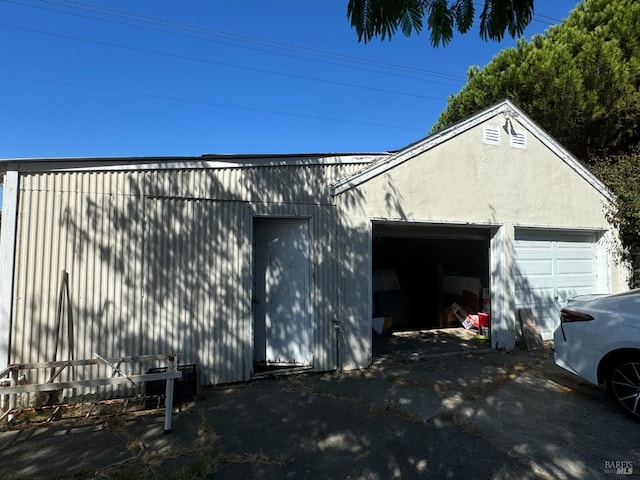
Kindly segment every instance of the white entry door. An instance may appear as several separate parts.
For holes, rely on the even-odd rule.
[[[597,274],[596,247],[594,234],[578,232],[555,232],[524,229],[515,231],[515,266],[516,308],[531,308],[544,339],[550,339],[559,322],[559,310],[566,305],[568,298],[578,295],[597,293]]]
[[[310,275],[309,234],[308,219],[265,219],[257,218],[254,223],[254,293],[253,297],[254,313],[254,363],[258,365],[286,366],[291,365],[311,365],[312,358],[310,344]]]

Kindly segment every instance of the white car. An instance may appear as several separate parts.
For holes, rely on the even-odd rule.
[[[640,289],[614,295],[578,297],[569,303],[567,307],[561,310],[561,321],[554,333],[555,353],[556,364],[596,385],[606,383],[607,389],[620,408],[634,420],[640,421]]]

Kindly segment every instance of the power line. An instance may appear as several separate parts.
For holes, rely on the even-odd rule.
[[[89,11],[95,13],[165,26],[172,28],[200,33],[273,48],[331,58],[373,66],[403,71],[410,73],[432,76],[452,80],[466,80],[463,76],[427,70],[384,62],[317,49],[245,35],[177,21],[102,6],[75,0],[38,0],[43,3],[49,3],[66,7]]]
[[[278,115],[317,120],[369,126],[384,128],[390,128],[403,130],[424,132],[427,130],[418,128],[398,125],[384,124],[372,122],[352,120],[291,112],[281,111],[213,102],[208,101],[152,94],[141,92],[134,92],[123,90],[104,87],[92,86],[51,80],[47,80],[24,76],[4,73],[0,73],[0,77],[23,81],[35,82],[65,87],[99,91],[110,93],[155,99],[177,102],[209,106],[220,108],[231,109]]]
[[[363,59],[359,62],[342,63],[338,55],[327,52],[328,57],[334,56],[336,61],[325,60],[318,58],[310,58],[301,54],[289,53],[282,51],[275,51],[260,47],[227,42],[215,39],[215,34],[207,33],[208,28],[195,26],[191,29],[179,28],[165,24],[172,22],[166,19],[164,24],[160,23],[160,26],[186,31],[200,35],[205,35],[205,37],[185,33],[170,31],[163,29],[129,23],[72,12],[60,10],[44,6],[27,3],[17,0],[0,0],[7,3],[69,15],[151,31],[203,41],[258,51],[325,64],[334,65],[345,68],[402,78],[449,86],[459,86],[466,77],[442,73],[438,74],[440,79],[455,81],[457,83],[443,82],[428,78],[429,71],[371,61]],[[421,75],[420,77],[410,76],[397,71],[400,70]],[[366,68],[367,62],[371,64],[372,68]],[[139,21],[134,18],[127,18],[128,20]],[[74,6],[64,5],[71,8],[79,8]],[[95,12],[91,13],[105,14],[102,12]],[[57,3],[50,0],[48,3]],[[148,21],[145,23],[154,23]],[[437,73],[433,72],[432,76]],[[48,0],[40,0],[46,2]]]
[[[558,24],[563,22],[563,20],[548,16],[540,14],[534,13],[533,18],[534,16],[534,20],[551,25]],[[543,19],[545,20],[540,20]]]
[[[244,66],[202,58],[184,55],[173,54],[160,51],[101,41],[50,32],[3,24],[0,24],[0,28],[4,28],[60,38],[127,50],[190,61],[204,63],[274,75],[340,86],[367,90],[390,94],[430,100],[445,101],[446,99],[380,88],[322,79],[301,75],[279,72],[261,68]]]
[[[559,24],[563,20],[552,17],[536,13],[534,8],[534,12],[532,17],[532,21],[535,21],[549,25]],[[473,2],[476,6],[484,8],[484,4],[479,2]]]

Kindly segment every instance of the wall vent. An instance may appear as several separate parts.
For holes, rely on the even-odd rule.
[[[500,145],[500,127],[491,125],[483,125],[483,133],[482,131],[483,139],[483,143],[490,145]]]
[[[510,137],[510,145],[512,148],[527,149],[527,135],[525,131],[516,131],[512,129]]]

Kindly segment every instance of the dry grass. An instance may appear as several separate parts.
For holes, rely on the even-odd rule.
[[[145,446],[138,438],[135,432],[125,424],[120,424],[112,429],[126,441],[127,448],[132,456],[124,461],[118,463],[101,470],[96,477],[107,480],[204,480],[225,465],[232,464],[278,465],[284,464],[281,460],[272,458],[261,452],[247,452],[242,454],[220,452],[219,437],[209,424],[201,411],[199,425],[196,437],[190,445],[158,451]]]
[[[66,423],[98,422],[105,421],[103,417],[111,417],[123,414],[131,414],[140,413],[145,410],[144,401],[140,398],[134,399],[115,399],[90,402],[47,405],[36,407],[23,405],[16,411],[14,421],[9,426],[8,416],[5,416],[0,424],[1,427],[21,428],[35,426],[43,426],[53,421]]]
[[[274,459],[261,452],[253,453],[238,454],[234,453],[228,454],[222,454],[219,458],[220,462],[223,462],[231,464],[243,464],[266,465],[276,465],[280,466],[284,465],[284,462],[278,459]]]

